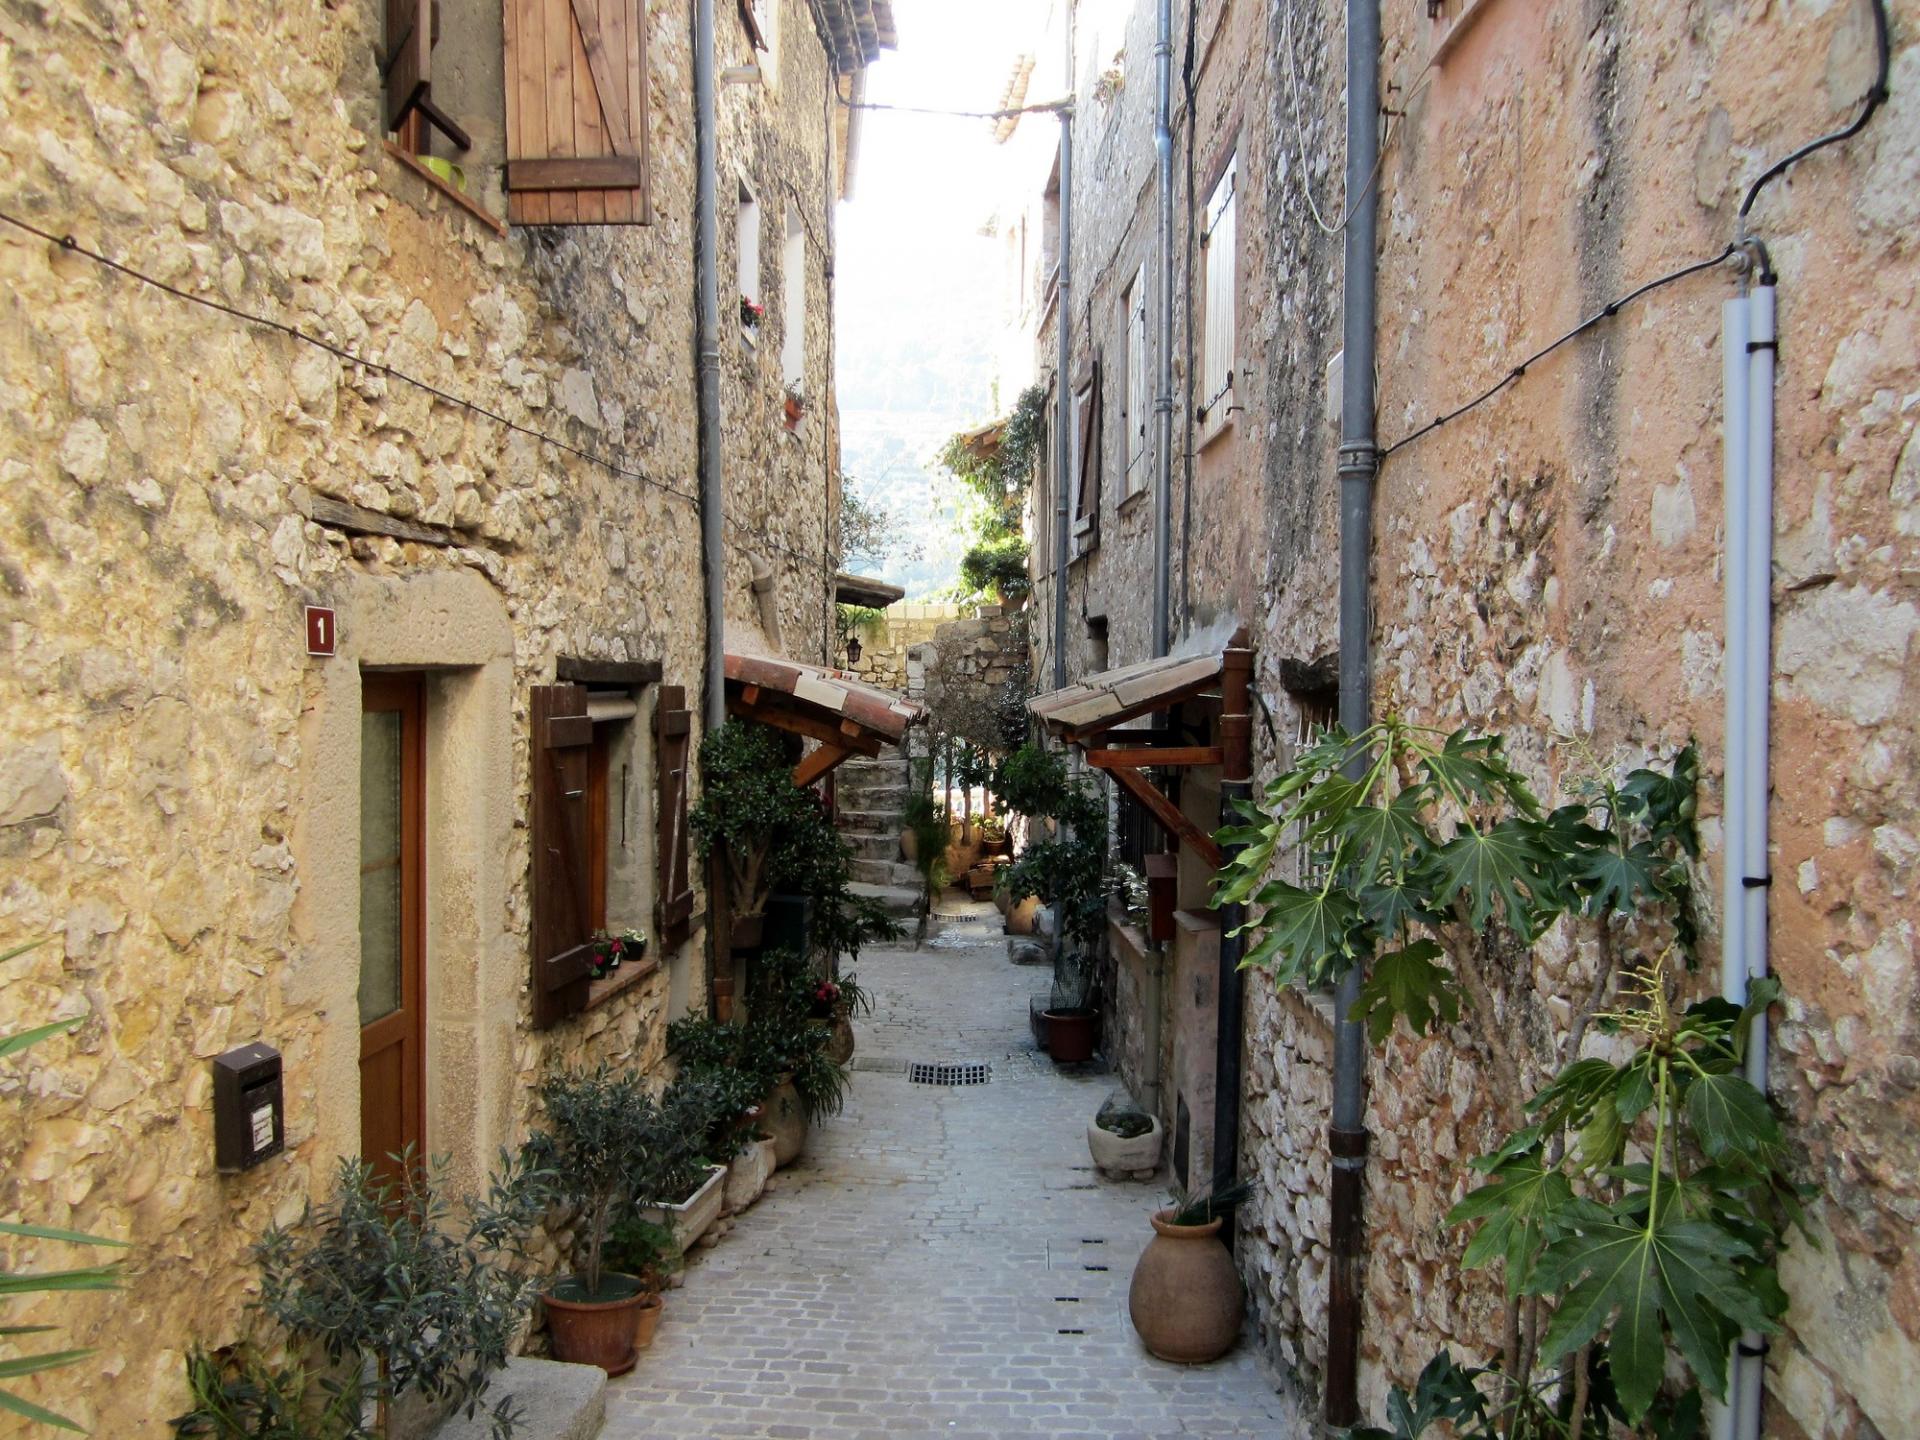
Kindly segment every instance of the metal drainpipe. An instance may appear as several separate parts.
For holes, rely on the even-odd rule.
[[[1070,257],[1071,253],[1071,171],[1073,108],[1071,102],[1060,109],[1059,208],[1057,311],[1058,342],[1055,452],[1054,619],[1053,689],[1062,689],[1067,683],[1066,638],[1067,623],[1070,508],[1069,504],[1072,398],[1070,373],[1071,351]],[[1075,77],[1072,0],[1063,0],[1063,17],[1066,93],[1071,94]]]
[[[1172,642],[1171,595],[1173,359],[1173,252],[1174,234],[1173,151],[1171,131],[1171,0],[1158,0],[1158,29],[1155,47],[1157,103],[1155,136],[1159,250],[1155,353],[1158,371],[1154,410],[1154,447],[1156,471],[1154,551],[1154,657],[1168,655]]]
[[[1216,1065],[1212,1188],[1216,1191],[1234,1182],[1238,1175],[1244,1011],[1243,939],[1233,933],[1246,921],[1244,904],[1223,906],[1219,913],[1221,929],[1216,1022]],[[1222,825],[1243,824],[1236,803],[1251,798],[1251,681],[1254,656],[1244,630],[1237,632],[1224,652],[1221,685],[1220,743],[1222,748],[1220,810]],[[1230,1215],[1222,1233],[1230,1247],[1236,1226]],[[1228,858],[1242,847],[1228,846]]]
[[[696,0],[694,15],[694,86],[696,117],[696,230],[698,463],[702,551],[705,588],[705,659],[702,707],[704,726],[710,731],[718,729],[725,721],[724,672],[724,494],[721,445],[718,266],[717,137],[714,0]]]
[[[1338,465],[1341,494],[1339,598],[1339,720],[1345,730],[1357,734],[1368,726],[1370,707],[1370,561],[1373,488],[1378,468],[1375,420],[1376,221],[1377,193],[1371,183],[1378,154],[1380,0],[1347,0],[1347,146],[1345,192],[1351,212],[1345,235],[1341,440]],[[1350,1018],[1362,984],[1361,964],[1353,967],[1336,987],[1333,1107],[1328,1133],[1331,1167],[1330,1208],[1331,1277],[1324,1419],[1331,1426],[1349,1426],[1358,1423],[1357,1371],[1362,1275],[1362,1190],[1368,1142],[1364,1126],[1365,1040],[1363,1026]],[[1364,756],[1348,767],[1356,778],[1367,768]]]

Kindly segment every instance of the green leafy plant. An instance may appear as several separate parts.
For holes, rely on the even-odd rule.
[[[1440,1383],[1489,1392],[1484,1434],[1579,1436],[1586,1425],[1604,1426],[1600,1395],[1632,1426],[1684,1424],[1686,1399],[1660,1396],[1670,1345],[1711,1394],[1725,1393],[1727,1347],[1740,1328],[1772,1329],[1785,1307],[1773,1267],[1799,1203],[1783,1168],[1783,1139],[1766,1098],[1740,1074],[1748,1027],[1777,991],[1758,983],[1745,1010],[1712,999],[1680,1008],[1673,960],[1691,962],[1695,935],[1691,885],[1698,758],[1689,745],[1665,768],[1639,767],[1619,781],[1585,748],[1563,804],[1547,811],[1506,758],[1500,737],[1422,729],[1391,717],[1356,737],[1334,732],[1304,751],[1220,837],[1229,850],[1214,901],[1249,905],[1247,963],[1270,968],[1277,980],[1327,984],[1369,961],[1353,1016],[1381,1043],[1401,1020],[1417,1035],[1469,1021],[1463,1040],[1485,1047],[1494,1102],[1507,1121],[1505,1143],[1471,1163],[1488,1178],[1453,1211],[1452,1222],[1474,1227],[1462,1267],[1502,1266],[1509,1300],[1507,1334],[1497,1365],[1471,1372],[1443,1366],[1396,1402],[1402,1421],[1470,1418],[1442,1413]],[[1552,925],[1590,931],[1599,963],[1558,1044],[1534,1055],[1510,1008],[1530,1001],[1523,955]],[[1619,1063],[1580,1057],[1586,1031],[1597,1023],[1630,1042]],[[1608,1007],[1625,973],[1633,1003]],[[1303,873],[1275,873],[1285,861],[1304,855]],[[1537,1381],[1537,1366],[1562,1367]]]
[[[737,917],[763,915],[768,896],[785,881],[801,882],[824,848],[819,835],[819,797],[792,784],[791,764],[781,732],[757,723],[733,717],[703,738],[700,748],[701,795],[688,816],[702,857],[719,852],[727,869],[730,899]]]
[[[8,1265],[0,1271],[0,1298],[116,1289],[121,1283],[118,1263],[47,1271],[19,1271]],[[69,1229],[17,1222],[0,1222],[0,1236],[68,1245],[125,1248],[126,1243]],[[12,1379],[74,1365],[94,1352],[88,1349],[74,1348],[34,1353],[0,1361],[0,1378]],[[0,1039],[0,1059],[15,1057],[35,1045],[79,1028],[86,1020],[85,1015],[32,1027]],[[0,1389],[0,1409],[37,1423],[78,1432],[83,1428],[68,1418],[29,1401],[10,1390]],[[0,1338],[15,1342],[19,1337],[48,1333],[49,1325],[0,1325]],[[35,941],[0,952],[0,963],[26,953],[45,941]]]
[[[561,1070],[542,1080],[538,1091],[545,1123],[522,1144],[519,1172],[528,1177],[527,1191],[549,1205],[564,1205],[578,1212],[580,1224],[575,1246],[578,1269],[573,1279],[556,1284],[590,1302],[632,1294],[631,1286],[609,1284],[602,1257],[611,1223],[629,1209],[637,1195],[659,1197],[673,1182],[673,1166],[685,1160],[670,1140],[657,1102],[647,1091],[638,1074],[602,1064],[592,1069]]]
[[[293,1360],[275,1361],[251,1345],[213,1354],[197,1346],[187,1356],[187,1380],[193,1407],[169,1422],[177,1434],[224,1440],[378,1440],[378,1431],[364,1423],[365,1395],[358,1370],[351,1370],[329,1387],[319,1383],[308,1369]]]
[[[1201,1226],[1223,1217],[1252,1197],[1255,1188],[1250,1180],[1239,1180],[1224,1184],[1218,1184],[1205,1191],[1192,1194],[1181,1191],[1174,1191],[1172,1213],[1165,1223],[1177,1226]]]
[[[634,1276],[645,1293],[656,1294],[665,1288],[668,1277],[682,1266],[681,1256],[670,1227],[628,1214],[610,1226],[605,1258],[610,1267],[619,1272]]]
[[[966,589],[977,595],[989,595],[1002,602],[1018,599],[1031,592],[1031,580],[1029,572],[1030,550],[1024,537],[1017,534],[980,539],[963,553],[959,563],[959,574]]]
[[[532,1218],[531,1209],[509,1182],[498,1183],[487,1201],[468,1202],[463,1229],[432,1173],[409,1154],[401,1157],[398,1178],[384,1179],[357,1158],[342,1159],[333,1195],[292,1228],[272,1226],[253,1249],[261,1268],[261,1310],[300,1343],[316,1348],[328,1363],[322,1386],[335,1394],[372,1361],[377,1373],[366,1391],[384,1411],[395,1398],[411,1393],[476,1414],[496,1372],[505,1365],[529,1302],[531,1285],[518,1249]],[[510,1400],[502,1399],[489,1412],[495,1437],[510,1437],[516,1418]]]

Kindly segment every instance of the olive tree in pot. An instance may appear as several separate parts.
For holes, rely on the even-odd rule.
[[[721,859],[726,876],[734,949],[757,950],[767,903],[773,889],[774,854],[788,829],[816,802],[792,783],[786,743],[779,731],[735,717],[703,738],[700,748],[701,795],[689,814],[700,856]]]
[[[552,1207],[568,1209],[576,1218],[573,1247],[576,1269],[543,1292],[556,1359],[597,1365],[612,1376],[632,1369],[643,1311],[658,1311],[662,1299],[639,1276],[607,1271],[603,1259],[611,1226],[630,1208],[636,1194],[658,1194],[662,1188],[663,1127],[659,1106],[633,1072],[615,1071],[603,1064],[592,1070],[565,1070],[548,1077],[538,1088],[547,1123],[524,1142],[520,1158],[525,1183]]]

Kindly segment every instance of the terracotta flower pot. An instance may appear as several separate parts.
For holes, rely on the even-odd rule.
[[[832,1024],[832,1033],[825,1052],[828,1058],[836,1064],[845,1065],[850,1061],[855,1051],[855,1033],[849,1016],[844,1013],[836,1016]]]
[[[911,830],[903,830],[900,837],[900,852],[903,859],[908,862],[916,861],[918,856],[918,846],[916,834]]]
[[[554,1357],[565,1362],[596,1365],[612,1377],[634,1368],[643,1310],[653,1309],[655,1325],[662,1302],[660,1296],[643,1292],[637,1278],[610,1273],[602,1276],[602,1292],[613,1292],[609,1298],[588,1300],[576,1276],[568,1278],[542,1297],[546,1308]]]
[[[1161,1359],[1188,1364],[1212,1361],[1230,1350],[1240,1334],[1245,1292],[1229,1251],[1217,1240],[1223,1221],[1218,1218],[1200,1226],[1177,1226],[1167,1223],[1175,1212],[1168,1208],[1151,1217],[1155,1233],[1136,1266],[1129,1289],[1129,1315],[1147,1350]]]
[[[1047,1026],[1046,1047],[1055,1063],[1072,1063],[1090,1060],[1094,1056],[1097,1012],[1087,1009],[1045,1010],[1043,1017]]]
[[[804,1151],[808,1126],[805,1110],[790,1076],[775,1086],[765,1101],[763,1127],[774,1143],[776,1164],[783,1167],[793,1162]]]
[[[664,1310],[664,1297],[657,1293],[648,1297],[646,1302],[639,1309],[634,1343],[636,1351],[649,1348],[654,1341]]]

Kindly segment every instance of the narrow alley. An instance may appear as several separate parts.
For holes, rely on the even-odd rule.
[[[807,1152],[670,1293],[657,1338],[634,1372],[609,1387],[605,1440],[695,1440],[699,1436],[887,1440],[906,1435],[972,1440],[1020,1436],[1231,1437],[1305,1434],[1309,1426],[1257,1356],[1250,1333],[1230,1358],[1205,1368],[1172,1365],[1147,1356],[1126,1318],[1128,1276],[1151,1233],[1146,1217],[1165,1197],[1161,1183],[1108,1183],[1092,1171],[1083,1129],[1117,1079],[1063,1072],[1033,1048],[1024,1023],[1029,992],[1044,987],[1046,969],[1010,965],[997,913],[983,905],[989,920],[947,922],[926,946],[863,953],[858,974],[874,996],[874,1015],[858,1020],[852,1091],[844,1114],[814,1127]],[[988,1084],[947,1088],[910,1083],[908,1063],[987,1061]]]

